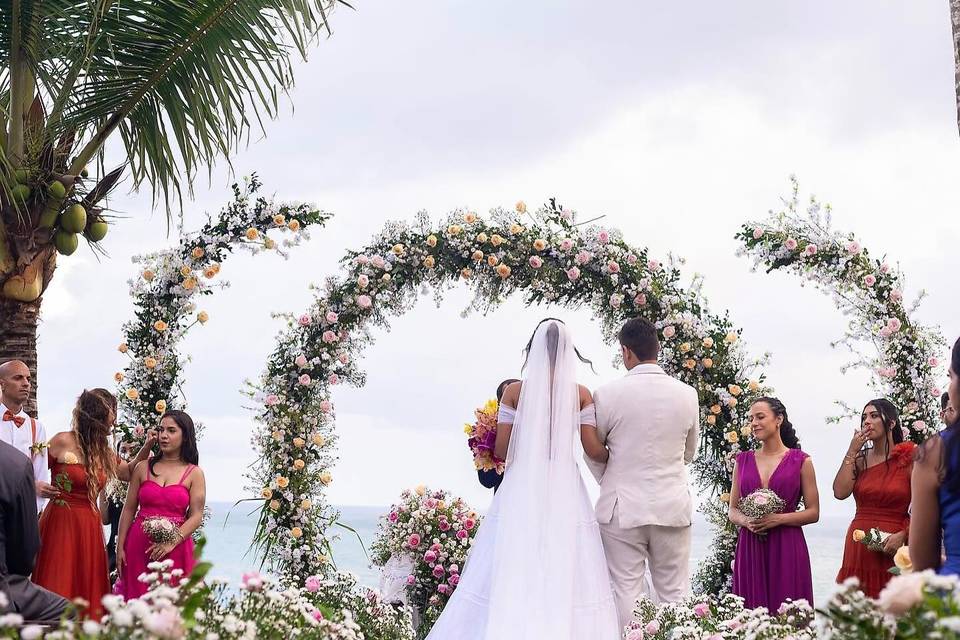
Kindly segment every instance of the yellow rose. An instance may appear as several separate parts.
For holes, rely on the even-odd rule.
[[[681,353],[685,353],[691,350],[691,344],[688,342],[683,342],[679,347],[679,349]]]
[[[438,510],[443,510],[446,508],[446,504],[444,500],[439,500],[438,503]]]
[[[295,437],[293,440],[294,447],[301,448],[305,446],[305,440],[299,437]]]
[[[495,233],[490,239],[491,244],[495,247],[500,246],[505,241],[503,237]]]
[[[519,224],[515,223],[511,225],[510,230],[509,230],[511,234],[515,235],[523,232],[523,227]]]
[[[730,494],[725,492],[720,495],[720,500],[725,503],[729,503],[730,499]]]
[[[156,412],[161,414],[165,412],[167,408],[166,402],[163,400],[158,400],[155,404],[155,408]]]
[[[537,251],[541,251],[545,250],[547,245],[546,240],[541,238],[537,238],[533,243],[533,248]]]
[[[300,225],[299,221],[295,219],[291,219],[288,223],[287,225],[288,229],[289,229],[294,232],[298,231],[300,229]]]
[[[486,233],[482,232],[476,236],[476,240],[481,243],[486,243],[488,239],[488,237]]]
[[[274,430],[271,435],[273,439],[278,441],[282,440],[283,435],[282,434],[279,430]]]
[[[142,277],[148,282],[153,280],[155,276],[155,272],[153,270],[149,269],[145,269],[142,273]]]
[[[180,271],[181,275],[185,276],[189,276],[192,272],[192,268],[186,265],[183,265],[180,269]]]
[[[913,570],[913,566],[908,546],[904,545],[898,549],[894,557],[894,564],[900,569],[901,573],[911,573]]]
[[[737,399],[733,397],[732,397],[727,400],[727,402],[728,406],[732,407],[736,407],[738,403]]]
[[[79,464],[79,460],[77,456],[73,452],[67,451],[63,457],[63,463],[71,465],[75,464]]]
[[[289,484],[289,479],[279,475],[276,479],[276,483],[278,487],[282,489],[287,487]]]
[[[187,290],[192,290],[196,287],[197,281],[192,277],[188,277],[182,282],[182,287]]]
[[[212,267],[208,267],[202,272],[207,279],[211,279],[217,275],[218,271]]]
[[[312,507],[312,501],[308,499],[303,499],[300,504],[301,509],[305,511],[311,509]]]
[[[861,542],[866,536],[865,531],[857,529],[853,531],[852,537],[854,542]]]
[[[731,344],[735,343],[738,339],[738,335],[734,332],[730,332],[726,334],[725,339],[724,339],[727,344]]]
[[[466,223],[471,224],[475,222],[477,218],[476,214],[472,212],[468,212],[464,215],[464,219]]]
[[[209,320],[209,316],[207,312],[205,311],[200,311],[197,316],[197,320],[202,324],[204,324]]]
[[[157,320],[153,325],[153,327],[157,332],[162,332],[166,331],[168,327],[167,323],[161,320]]]
[[[389,273],[385,273],[381,276],[381,280],[384,282],[390,282],[392,278],[390,274]]]
[[[716,416],[711,414],[706,417],[706,422],[710,425],[715,425],[716,423]]]
[[[266,237],[264,241],[264,247],[269,250],[273,250],[276,246],[276,242],[272,239],[268,237]]]
[[[332,481],[332,474],[328,471],[324,470],[319,476],[320,481],[324,486],[329,485]]]
[[[401,256],[404,252],[404,245],[400,243],[396,243],[392,248],[392,252],[397,256]]]
[[[134,388],[129,388],[125,393],[126,397],[130,400],[134,401],[139,398],[139,394],[138,390]]]
[[[438,241],[436,236],[432,234],[428,236],[426,240],[426,244],[431,247],[435,247],[436,246]]]
[[[711,337],[707,336],[709,337],[704,338],[702,342],[703,346],[708,349],[713,347],[714,343],[714,341]]]
[[[464,432],[467,436],[472,435],[473,431],[473,425],[468,423],[464,425]]]
[[[747,425],[748,426],[743,426],[740,431],[743,437],[747,437],[751,435],[752,431],[751,427]]]
[[[274,224],[278,226],[282,226],[286,224],[285,216],[282,214],[276,214],[273,218]]]
[[[203,248],[198,246],[193,249],[191,253],[192,257],[196,259],[202,258],[205,252]]]
[[[460,273],[462,278],[464,279],[468,279],[472,277],[473,273],[472,269],[467,268],[463,268]]]
[[[423,260],[423,264],[426,268],[430,269],[434,268],[435,264],[435,258],[432,256],[428,256]]]
[[[748,389],[752,392],[756,392],[759,388],[760,387],[759,382],[754,380],[750,380],[748,384]]]
[[[459,225],[453,224],[455,225],[450,225],[447,229],[448,235],[455,236],[462,232],[462,227]]]
[[[279,510],[280,506],[280,502],[278,500],[274,499],[270,501],[269,506],[271,510],[275,511]]]
[[[426,491],[426,486],[421,484],[416,487],[415,490],[416,495],[421,496],[421,497],[425,495]]]
[[[737,443],[739,440],[739,436],[736,431],[732,431],[725,434],[726,440],[731,443]]]
[[[305,466],[305,464],[304,460],[300,459],[295,459],[293,465],[294,469],[298,470],[302,470]]]
[[[256,240],[259,236],[259,231],[255,228],[251,227],[246,230],[245,236],[248,240],[252,241]]]
[[[732,384],[728,386],[728,390],[732,396],[739,396],[742,392],[742,388],[736,384]]]
[[[496,267],[496,273],[503,279],[508,278],[511,274],[511,269],[507,264],[501,264]]]
[[[714,414],[720,414],[722,410],[721,406],[719,404],[715,404],[711,406],[710,411]]]
[[[714,363],[712,359],[710,358],[704,358],[702,361],[703,368],[707,369],[712,368]]]
[[[478,262],[483,260],[484,256],[483,252],[479,250],[475,250],[472,254],[471,257],[474,262]]]
[[[316,433],[312,435],[311,439],[314,445],[319,446],[323,446],[325,443],[325,439],[320,433]]]
[[[685,360],[684,365],[687,369],[693,370],[696,366],[696,361],[689,358]]]
[[[273,493],[272,489],[267,487],[263,488],[261,494],[264,499],[268,499],[272,497]]]
[[[125,343],[121,343],[118,347],[118,351],[122,353],[127,353],[128,349],[128,345]]]
[[[499,261],[498,257],[494,255],[490,255],[487,259],[488,264],[492,267],[497,265]]]
[[[121,372],[115,372],[114,377],[115,381],[119,383],[120,382],[124,379],[124,374]]]
[[[517,212],[523,214],[521,213],[526,213],[527,209],[525,202],[521,200],[516,203],[515,207]]]

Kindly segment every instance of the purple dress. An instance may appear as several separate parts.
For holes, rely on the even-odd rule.
[[[813,606],[813,594],[811,568],[808,550],[801,526],[780,526],[768,531],[765,537],[758,536],[745,528],[740,529],[736,550],[733,577],[733,593],[744,598],[746,608],[765,607],[774,614],[786,600],[806,599]],[[801,468],[808,455],[798,449],[792,449],[787,452],[770,478],[768,487],[780,496],[786,504],[785,513],[796,512],[801,495]],[[762,486],[753,450],[738,455],[736,460],[740,494],[745,497]]]

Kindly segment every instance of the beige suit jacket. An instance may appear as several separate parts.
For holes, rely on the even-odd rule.
[[[600,485],[601,491],[596,508],[596,518],[601,525],[611,523],[615,506],[619,505],[619,527],[626,528],[653,525],[675,527],[690,526],[692,519],[692,501],[686,465],[694,459],[698,447],[700,411],[697,392],[694,388],[667,375],[657,364],[642,364],[631,369],[626,376],[601,387],[594,392],[599,435],[609,448],[609,459],[605,465],[586,459],[588,466]]]

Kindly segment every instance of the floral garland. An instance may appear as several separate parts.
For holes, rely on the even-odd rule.
[[[364,377],[354,364],[362,349],[371,342],[370,331],[411,307],[421,287],[431,287],[438,293],[462,280],[477,293],[472,308],[488,311],[513,292],[522,291],[527,302],[590,307],[601,321],[605,337],[612,342],[623,320],[639,315],[655,323],[663,339],[662,362],[667,371],[697,389],[703,409],[702,443],[693,471],[702,487],[716,496],[729,490],[734,460],[746,435],[745,409],[761,389],[762,377],[749,377],[759,361],[751,361],[742,350],[739,334],[727,317],[710,313],[698,278],[688,290],[681,287],[677,262],[664,264],[648,256],[647,251],[627,244],[618,231],[576,223],[574,213],[552,201],[533,215],[519,202],[515,211],[493,210],[489,222],[469,211],[456,210],[438,228],[422,213],[413,224],[391,223],[367,246],[345,255],[343,277],[327,279],[310,310],[298,317],[288,316],[288,329],[283,332],[260,380],[250,388],[260,426],[253,438],[259,461],[249,477],[264,502],[254,544],[261,557],[279,574],[295,580],[330,570],[326,529],[338,517],[323,499],[323,488],[331,482],[335,443],[332,391],[339,384],[363,385]],[[718,593],[728,583],[730,559],[724,559],[716,579],[700,582],[701,588]]]
[[[406,592],[412,605],[421,613],[419,631],[428,631],[443,609],[459,583],[461,569],[464,565],[480,521],[480,517],[461,500],[445,491],[432,491],[422,485],[412,491],[404,490],[399,503],[392,506],[388,514],[381,518],[378,534],[371,547],[374,565],[384,567],[392,560],[406,560],[410,568],[406,581]]]
[[[129,281],[130,294],[134,301],[135,319],[123,325],[124,339],[117,349],[131,360],[123,371],[115,374],[118,390],[118,410],[117,431],[126,453],[138,450],[145,440],[146,429],[156,424],[158,416],[169,408],[182,408],[185,404],[182,389],[184,363],[178,352],[179,344],[190,329],[209,320],[208,312],[196,310],[200,297],[212,294],[216,286],[225,287],[227,283],[214,284],[226,256],[239,247],[254,253],[275,252],[288,258],[287,250],[309,237],[306,227],[322,225],[332,216],[305,204],[278,204],[256,196],[262,185],[254,173],[243,186],[233,185],[234,199],[215,220],[210,220],[197,234],[182,234],[178,246],[168,250],[134,258],[139,270],[138,277]],[[291,237],[278,242],[269,235],[274,230],[289,233]]]
[[[911,305],[904,304],[904,278],[901,271],[884,259],[874,259],[854,236],[832,231],[831,208],[812,198],[804,213],[800,210],[798,181],[792,177],[792,196],[784,201],[785,208],[761,223],[746,223],[736,237],[742,244],[741,252],[753,258],[755,267],[792,272],[813,282],[817,288],[832,296],[837,306],[850,320],[846,333],[839,343],[855,354],[855,359],[844,368],[861,367],[871,370],[876,391],[888,398],[901,410],[902,420],[910,439],[919,443],[938,429],[941,364],[939,356],[947,346],[938,328],[923,325],[912,318],[924,293]],[[833,421],[852,416],[859,417],[859,410],[840,402],[846,413]],[[864,352],[864,345],[870,345],[869,353]]]

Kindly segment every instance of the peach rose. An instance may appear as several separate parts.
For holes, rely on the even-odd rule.
[[[925,578],[922,574],[915,574],[911,573],[893,578],[881,592],[878,600],[880,608],[884,611],[895,616],[903,615],[922,601]]]

